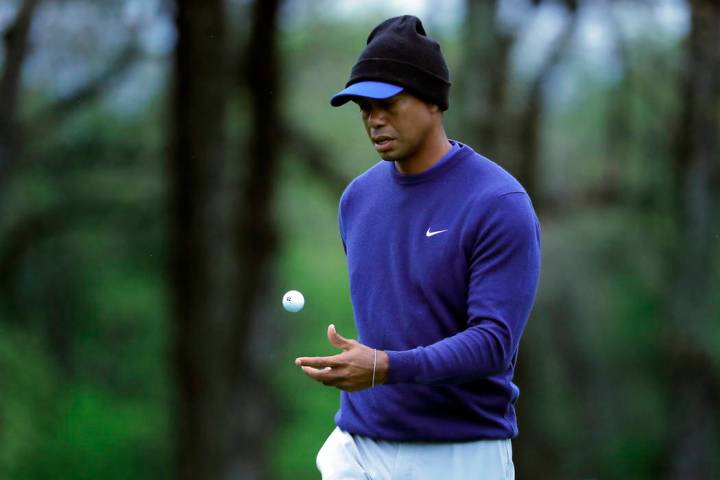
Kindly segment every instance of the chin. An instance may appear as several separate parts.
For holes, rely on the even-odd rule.
[[[395,161],[402,162],[405,158],[405,156],[400,152],[396,150],[391,151],[379,153],[379,155],[383,160],[388,161]]]

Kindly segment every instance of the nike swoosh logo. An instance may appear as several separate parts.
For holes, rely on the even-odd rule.
[[[431,237],[433,236],[447,231],[448,229],[441,230],[437,231],[431,231],[429,227],[428,230],[426,232],[426,237]]]

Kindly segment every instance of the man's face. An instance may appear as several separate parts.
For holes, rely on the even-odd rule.
[[[384,160],[401,162],[405,159],[413,156],[423,145],[435,125],[439,110],[437,106],[429,104],[406,92],[402,92],[387,99],[379,100],[364,98],[358,98],[354,100],[360,107],[365,128],[376,150]]]

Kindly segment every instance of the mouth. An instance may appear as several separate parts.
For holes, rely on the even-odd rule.
[[[391,137],[383,135],[375,136],[371,138],[376,151],[383,152],[387,151],[392,148],[392,142],[395,140]]]

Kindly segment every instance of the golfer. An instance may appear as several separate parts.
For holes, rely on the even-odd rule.
[[[449,73],[439,45],[427,36],[421,21],[412,15],[388,19],[373,29],[344,89],[331,98],[334,107],[352,101],[358,105],[369,138],[381,160],[349,184],[339,202],[339,230],[347,258],[352,303],[359,340],[343,338],[331,324],[327,332],[330,343],[343,351],[335,356],[298,358],[295,362],[312,379],[341,390],[335,427],[320,450],[315,460],[324,480],[376,479],[489,480],[514,478],[511,441],[518,433],[515,405],[520,391],[512,381],[518,355],[519,343],[535,297],[540,269],[540,228],[531,201],[522,186],[504,169],[460,142],[448,139],[443,126],[443,112],[449,108]]]

